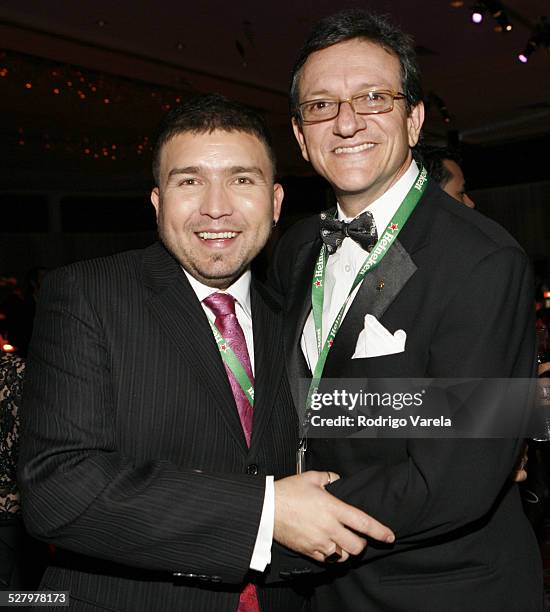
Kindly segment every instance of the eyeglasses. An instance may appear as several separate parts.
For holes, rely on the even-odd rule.
[[[338,116],[341,104],[345,102],[349,103],[354,112],[361,115],[378,114],[389,112],[393,110],[395,99],[404,99],[406,96],[402,93],[389,90],[372,90],[359,93],[349,98],[341,99],[319,99],[306,101],[298,105],[297,110],[300,117],[303,123],[308,124],[321,122],[333,119]]]

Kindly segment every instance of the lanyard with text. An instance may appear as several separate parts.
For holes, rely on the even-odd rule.
[[[214,323],[208,319],[223,361],[232,372],[244,393],[248,401],[253,408],[254,405],[254,386],[239,359],[235,354],[228,343],[221,334]]]
[[[304,458],[307,447],[307,426],[310,413],[311,396],[317,392],[324,367],[330,349],[341,324],[347,307],[356,288],[363,280],[369,271],[373,270],[382,260],[395,240],[426,189],[427,183],[427,172],[425,168],[421,168],[410,190],[366,259],[356,276],[347,297],[337,315],[323,345],[322,322],[324,295],[324,282],[328,253],[326,245],[322,246],[313,274],[311,297],[314,323],[318,354],[318,360],[314,370],[306,401],[306,408],[302,436],[299,443],[296,460],[297,466],[297,473],[302,473],[304,466]]]

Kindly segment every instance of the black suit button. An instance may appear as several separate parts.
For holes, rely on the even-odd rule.
[[[289,571],[281,571],[279,574],[280,578],[285,579],[289,579],[291,576],[291,572]]]
[[[202,574],[204,575],[198,575],[198,579],[201,581],[206,582],[210,581],[210,576],[206,575]]]
[[[213,575],[215,576],[211,576],[210,581],[214,583],[218,583],[222,582],[222,578],[221,576]]]
[[[258,465],[256,464],[250,464],[247,466],[247,470],[246,470],[248,475],[257,475],[259,471]]]

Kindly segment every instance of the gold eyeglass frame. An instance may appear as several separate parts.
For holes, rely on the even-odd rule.
[[[354,113],[361,115],[382,114],[393,111],[394,105],[394,101],[397,99],[405,99],[406,95],[402,93],[391,90],[384,90],[366,90],[358,93],[348,98],[324,98],[307,100],[297,105],[297,110],[301,123],[307,125],[314,124],[332,120],[339,116],[341,104],[345,102],[349,103]],[[362,97],[366,94],[373,94],[371,93],[387,94],[391,96],[392,100],[391,105],[388,109],[380,111],[376,110],[371,112],[360,112],[356,111],[353,102],[356,98]],[[305,120],[303,117],[302,106],[317,102],[337,102],[338,104],[336,112],[333,116],[317,120]]]

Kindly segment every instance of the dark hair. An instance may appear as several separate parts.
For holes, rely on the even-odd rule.
[[[461,163],[461,158],[459,154],[456,150],[446,147],[440,147],[424,145],[417,150],[419,161],[425,166],[430,178],[441,186],[444,187],[452,177],[451,173],[443,164],[443,160],[450,160],[456,162],[459,166]]]
[[[276,170],[276,159],[272,144],[272,139],[266,124],[262,116],[254,110],[244,105],[230,100],[219,94],[203,94],[192,96],[166,114],[159,125],[153,148],[152,159],[152,171],[157,186],[159,181],[161,151],[163,147],[170,139],[179,134],[189,132],[196,134],[209,133],[218,130],[229,132],[244,132],[257,137],[265,146],[275,174]]]
[[[412,38],[393,25],[386,16],[375,14],[363,9],[347,9],[334,14],[323,19],[316,24],[299,52],[293,68],[290,95],[291,113],[299,120],[297,109],[299,102],[299,81],[302,69],[309,56],[313,53],[339,43],[355,39],[362,39],[378,44],[387,51],[395,55],[399,60],[401,68],[401,76],[403,91],[406,97],[406,103],[408,112],[422,100],[423,96],[420,72],[413,44]]]

